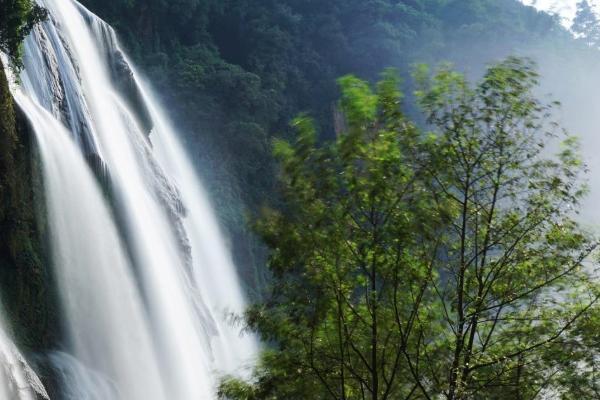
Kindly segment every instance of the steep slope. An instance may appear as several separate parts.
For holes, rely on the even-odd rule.
[[[123,1],[84,0],[86,5],[113,24],[173,113],[215,198],[220,205],[219,212],[227,227],[246,281],[259,286],[265,281],[261,273],[263,251],[245,227],[246,213],[273,199],[273,168],[270,143],[272,136],[290,136],[289,120],[299,112],[307,112],[316,117],[324,132],[332,132],[332,108],[337,95],[336,78],[349,72],[374,81],[383,68],[397,67],[406,79],[405,93],[412,93],[409,77],[412,63],[451,61],[471,76],[479,75],[486,64],[512,54],[531,56],[540,62],[542,69],[552,69],[555,88],[563,84],[573,69],[590,69],[588,65],[569,65],[574,59],[600,60],[597,54],[591,54],[584,43],[575,39],[561,24],[558,18],[524,5],[519,0],[330,0],[235,0]],[[414,118],[418,115],[409,98],[406,105]]]
[[[44,237],[45,229],[44,214],[40,207],[41,186],[38,161],[30,132],[24,118],[15,107],[8,88],[8,83],[3,69],[0,64],[0,290],[9,321],[16,331],[14,336],[19,338],[19,344],[30,350],[45,348],[48,344],[53,342],[57,333],[52,284],[52,278],[49,273],[47,262]]]

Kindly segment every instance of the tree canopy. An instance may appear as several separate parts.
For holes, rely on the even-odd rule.
[[[20,65],[21,43],[33,28],[35,24],[46,18],[46,11],[31,0],[0,0],[0,51],[8,55],[16,65]]]
[[[575,33],[579,35],[591,46],[599,47],[600,43],[600,22],[596,14],[587,0],[582,0],[577,3],[577,11],[571,28]]]
[[[271,251],[269,267],[275,279],[267,299],[248,310],[247,322],[271,346],[265,351],[252,385],[232,378],[222,383],[221,394],[232,399],[450,399],[532,399],[559,393],[565,399],[594,396],[597,382],[597,347],[594,340],[598,317],[599,288],[594,280],[597,239],[580,227],[575,218],[578,205],[585,191],[576,140],[550,121],[555,103],[545,104],[533,95],[538,75],[529,61],[512,57],[490,67],[475,86],[446,66],[431,74],[425,66],[416,69],[417,97],[431,131],[421,133],[399,109],[402,97],[397,76],[388,70],[374,89],[366,82],[349,75],[338,80],[341,92],[336,141],[318,143],[314,121],[303,115],[294,120],[297,140],[276,142],[275,154],[280,163],[279,183],[283,204],[278,209],[265,209],[255,224]],[[548,143],[561,142],[555,155]]]
[[[373,82],[384,67],[396,67],[403,78],[408,99],[404,112],[420,123],[421,116],[414,105],[412,81],[408,79],[410,65],[416,62],[435,63],[448,60],[477,78],[483,72],[485,63],[513,54],[565,54],[564,50],[579,51],[581,47],[554,17],[525,6],[516,0],[499,1],[431,0],[387,0],[367,1],[345,0],[311,1],[303,0],[185,0],[172,1],[144,0],[82,0],[84,4],[114,26],[125,45],[162,95],[201,169],[211,192],[223,206],[218,210],[236,245],[236,259],[250,282],[263,263],[261,247],[244,228],[246,210],[256,210],[265,199],[276,199],[274,169],[269,143],[273,137],[291,138],[295,133],[287,124],[299,111],[310,114],[322,129],[319,134],[326,136],[333,132],[332,107],[338,95],[335,78],[351,73]],[[567,57],[572,60],[582,56],[578,53]],[[551,65],[564,65],[560,60]]]

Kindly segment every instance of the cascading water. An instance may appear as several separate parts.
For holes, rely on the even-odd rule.
[[[35,373],[31,368],[8,336],[6,332],[3,328],[3,323],[0,319],[0,400],[28,400],[49,399],[48,395],[41,382]]]
[[[244,367],[244,363],[252,359],[256,351],[256,344],[253,337],[249,336],[240,337],[239,329],[226,321],[228,315],[240,315],[245,310],[245,303],[241,290],[230,290],[241,287],[230,255],[224,245],[218,224],[192,166],[176,138],[170,125],[158,106],[152,99],[145,84],[138,82],[152,119],[156,124],[151,136],[155,147],[156,156],[170,176],[174,179],[181,191],[182,200],[187,207],[188,217],[183,221],[192,243],[193,276],[194,284],[203,293],[210,309],[217,312],[215,321],[217,333],[212,343],[216,364],[219,370],[232,372]],[[237,350],[231,352],[230,343],[239,343]]]
[[[110,376],[123,399],[163,399],[163,389],[158,371],[158,360],[152,350],[151,336],[136,286],[133,281],[126,256],[118,237],[117,230],[97,184],[83,157],[67,132],[54,117],[17,91],[14,98],[28,116],[35,132],[49,132],[37,138],[44,165],[44,179],[48,202],[49,225],[54,239],[52,243],[57,275],[64,309],[69,320],[68,327],[74,352],[84,364]],[[140,382],[147,378],[147,385],[130,385],[129,382]]]
[[[60,395],[62,400],[102,400],[119,398],[119,395],[115,391],[114,385],[109,381],[107,377],[88,368],[72,356],[68,354],[60,352],[54,352],[48,356],[51,366],[54,368],[57,379],[62,390]]]
[[[228,324],[228,314],[242,312],[244,305],[242,291],[216,221],[192,168],[160,108],[136,75],[120,49],[112,29],[74,0],[38,0],[49,11],[50,19],[36,28],[25,44],[24,70],[21,75],[21,85],[13,87],[14,97],[29,119],[37,137],[43,164],[53,254],[69,338],[69,351],[75,362],[82,367],[72,371],[91,371],[92,376],[101,376],[103,394],[94,394],[95,386],[80,392],[91,398],[134,400],[184,400],[213,399],[217,373],[234,373],[255,355],[257,344],[252,337],[239,335],[239,329]],[[91,379],[83,379],[84,373],[71,373],[72,385],[88,386]]]

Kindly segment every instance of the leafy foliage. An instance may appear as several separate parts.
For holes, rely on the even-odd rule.
[[[17,66],[19,66],[21,53],[20,47],[23,40],[29,33],[36,23],[40,22],[46,18],[46,11],[31,0],[0,0],[0,51],[6,53]]]
[[[512,53],[562,53],[562,49],[579,47],[555,19],[515,0],[500,1],[492,0],[368,0],[184,0],[170,1],[148,0],[82,0],[86,5],[115,26],[129,50],[142,65],[170,108],[214,195],[223,206],[218,209],[236,244],[238,265],[256,264],[255,269],[261,269],[262,251],[248,231],[243,230],[246,210],[256,210],[267,198],[276,203],[274,168],[269,146],[272,137],[292,138],[295,133],[287,124],[298,112],[307,112],[323,127],[321,135],[331,139],[334,131],[331,115],[339,91],[334,82],[337,77],[351,73],[372,81],[384,67],[395,66],[405,79],[413,62],[435,63],[448,60],[478,76],[487,62]],[[415,119],[420,118],[413,101],[407,101],[406,112]],[[247,275],[245,281],[254,281],[252,268],[247,266],[242,269]],[[412,94],[411,81],[406,78],[409,100]]]
[[[339,106],[345,120],[336,140],[319,145],[312,120],[302,115],[293,122],[298,134],[294,143],[278,140],[274,152],[280,163],[280,184],[283,206],[276,210],[265,209],[255,225],[272,251],[269,266],[275,278],[268,298],[248,311],[248,323],[273,347],[265,352],[252,385],[231,378],[221,385],[221,395],[234,399],[324,398],[337,399],[532,399],[541,394],[560,393],[566,399],[596,387],[597,357],[594,328],[599,295],[592,258],[598,242],[579,227],[573,216],[585,191],[580,175],[583,171],[575,140],[550,123],[553,104],[542,103],[533,95],[538,75],[529,61],[512,57],[489,68],[476,86],[470,86],[462,75],[444,66],[431,76],[424,66],[416,71],[419,103],[432,130],[424,136],[400,111],[399,79],[392,71],[386,71],[374,92],[366,82],[349,75],[338,80],[342,94]],[[547,144],[564,137],[557,156],[551,156]]]
[[[4,67],[0,61],[0,293],[4,319],[11,327],[20,347],[27,351],[42,351],[51,347],[57,342],[60,330],[58,322],[58,306],[56,290],[50,272],[49,258],[45,240],[47,230],[43,200],[43,185],[41,181],[41,165],[33,141],[33,135],[25,118],[14,105]]]
[[[588,45],[597,47],[600,46],[600,22],[597,16],[587,0],[582,0],[577,3],[577,12],[571,28],[574,32],[582,37],[586,41]]]

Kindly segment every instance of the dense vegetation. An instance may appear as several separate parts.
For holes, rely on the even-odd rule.
[[[577,10],[575,18],[573,22],[572,29],[576,34],[581,35],[586,42],[591,46],[598,46],[600,43],[600,26],[598,17],[593,10],[592,7],[587,0],[580,0],[577,5]]]
[[[416,97],[432,131],[421,133],[400,110],[401,97],[396,76],[388,70],[373,92],[367,83],[349,75],[341,79],[340,121],[337,140],[319,145],[313,120],[303,115],[294,121],[298,134],[293,144],[278,140],[274,151],[282,166],[279,179],[284,203],[278,210],[266,209],[256,226],[272,252],[269,265],[274,278],[268,299],[248,312],[249,325],[274,347],[265,352],[253,386],[234,379],[224,382],[221,394],[233,399],[459,399],[532,399],[545,394],[567,399],[592,398],[598,393],[598,351],[596,339],[600,293],[593,264],[598,241],[579,227],[574,218],[584,191],[576,141],[551,121],[553,105],[540,102],[533,93],[538,77],[530,62],[511,58],[489,68],[477,86],[470,86],[462,75],[444,67],[431,76],[423,66],[415,74],[420,86]],[[551,156],[548,144],[557,139],[562,142],[557,155]]]
[[[584,45],[575,41],[553,17],[524,6],[515,0],[381,0],[373,1],[339,0],[317,1],[295,0],[182,0],[175,1],[143,0],[83,0],[85,4],[114,26],[128,49],[163,96],[195,156],[212,193],[219,201],[219,211],[230,231],[235,248],[238,264],[244,267],[246,282],[251,282],[256,268],[262,264],[260,248],[244,228],[245,213],[275,199],[273,165],[270,146],[273,136],[291,138],[294,134],[287,123],[299,112],[306,111],[316,118],[326,137],[333,132],[333,106],[338,95],[335,79],[350,72],[373,82],[382,68],[393,66],[407,79],[411,63],[418,62],[452,61],[462,70],[468,70],[471,76],[480,76],[486,63],[513,53],[559,54],[558,59],[548,65],[564,65],[564,59],[581,59]],[[406,112],[414,118],[420,118],[412,101],[407,101]],[[405,90],[410,98],[413,90],[406,79]],[[565,49],[579,53],[565,55]]]
[[[36,23],[46,18],[46,14],[45,10],[37,5],[31,0],[0,0],[0,51],[8,55],[17,66],[19,63],[21,43],[31,30]]]
[[[269,344],[251,383],[229,378],[220,386],[223,395],[236,400],[329,398],[339,400],[364,399],[532,399],[541,394],[569,399],[598,397],[598,286],[592,279],[596,240],[577,224],[574,217],[585,192],[581,177],[584,167],[578,155],[576,141],[552,122],[554,104],[537,100],[537,73],[529,62],[514,57],[486,69],[484,65],[511,52],[598,61],[599,22],[586,1],[582,1],[572,30],[583,37],[577,41],[553,18],[511,0],[84,0],[89,7],[113,24],[127,47],[167,102],[220,206],[219,213],[229,229],[239,263],[251,287],[265,287],[264,301],[249,309],[246,322]],[[36,210],[36,156],[28,141],[27,127],[14,108],[0,64],[0,278],[4,300],[20,341],[26,349],[49,348],[57,329],[52,302],[46,302],[51,285],[43,250],[43,210]],[[19,67],[21,41],[45,13],[30,0],[0,0],[0,49]],[[268,272],[263,270],[264,249],[241,221],[266,203],[254,227],[270,251]],[[469,78],[446,66],[432,74],[422,66],[408,79],[412,63],[452,60]],[[546,69],[565,80],[582,74],[576,69],[567,77],[552,63]],[[388,70],[374,89],[371,84],[385,66],[396,66],[398,73]],[[556,157],[550,156],[549,141],[563,139]]]
[[[0,59],[0,289],[2,309],[2,317],[9,320],[10,325],[24,350],[39,350],[49,348],[58,335],[58,324],[55,297],[45,243],[45,216],[39,160],[26,119],[15,105],[11,95],[3,64]],[[45,12],[26,0],[0,0],[0,50],[10,57],[13,66],[19,67],[21,39],[31,30],[35,22],[45,17]]]

